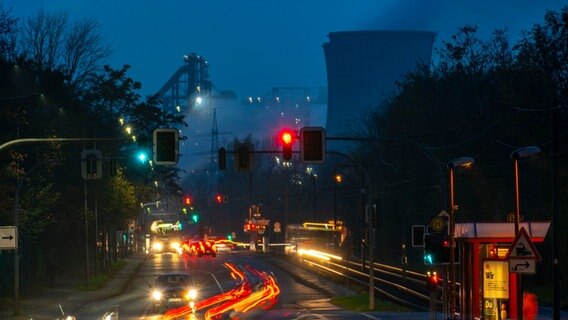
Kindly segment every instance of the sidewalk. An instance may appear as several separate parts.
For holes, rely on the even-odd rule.
[[[123,268],[115,274],[112,277],[103,288],[95,291],[81,291],[69,288],[45,288],[38,296],[20,297],[20,311],[18,316],[13,315],[13,303],[10,309],[6,310],[0,310],[0,319],[19,320],[26,320],[30,319],[39,320],[47,319],[51,320],[62,315],[58,308],[59,303],[67,314],[75,314],[79,311],[86,305],[91,302],[119,295],[126,291],[145,259],[145,255],[137,253],[124,259],[127,262]]]

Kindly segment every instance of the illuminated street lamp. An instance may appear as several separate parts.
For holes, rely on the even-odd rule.
[[[341,183],[342,183],[342,175],[338,173],[335,173],[334,180],[335,178],[334,185],[334,208],[333,212],[334,218],[334,245],[336,249],[338,245],[337,232],[337,185]]]
[[[540,153],[541,149],[536,146],[530,146],[526,147],[520,148],[512,152],[510,156],[514,163],[515,188],[515,235],[519,234],[520,224],[520,211],[519,188],[519,182],[518,163],[519,159],[526,158]]]
[[[449,230],[450,246],[449,258],[450,262],[450,315],[452,318],[456,311],[456,281],[455,258],[455,214],[457,207],[455,204],[454,193],[454,172],[455,168],[468,168],[476,161],[470,157],[461,157],[450,161],[446,164],[449,170],[449,179],[450,187],[449,185],[450,197],[450,218],[449,220],[450,226]]]
[[[537,146],[526,146],[518,149],[512,152],[510,156],[514,163],[515,194],[515,237],[517,237],[520,231],[520,207],[519,184],[519,176],[518,163],[520,159],[527,158],[541,153],[541,149]],[[521,274],[517,273],[516,276],[517,296],[517,318],[522,320],[523,314],[523,296],[522,279]]]

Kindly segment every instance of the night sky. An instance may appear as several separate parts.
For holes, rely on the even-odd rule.
[[[279,0],[161,0],[0,0],[4,9],[10,9],[13,16],[23,18],[36,14],[42,8],[47,12],[67,12],[71,22],[92,17],[99,22],[102,35],[114,51],[106,63],[117,69],[126,64],[131,66],[129,76],[142,83],[141,96],[153,95],[183,63],[183,55],[193,52],[208,59],[210,79],[215,90],[234,90],[240,101],[250,97],[269,97],[272,87],[327,87],[325,63],[322,46],[330,32],[358,30],[424,30],[437,32],[436,46],[449,39],[462,25],[477,24],[481,38],[487,38],[495,28],[508,28],[512,40],[516,40],[522,30],[530,30],[533,25],[542,22],[546,10],[560,11],[565,2],[553,0],[501,0],[497,1],[477,0]],[[243,137],[250,133],[256,139],[273,135],[280,124],[274,114],[264,112],[260,109],[244,108],[238,104],[233,107],[216,104],[220,147],[234,136]],[[209,161],[214,139],[211,134],[213,116],[211,108],[193,110],[185,116],[189,126],[181,133],[189,138],[182,145],[181,167],[187,170],[197,168]],[[324,105],[311,107],[311,125],[325,126],[326,109]]]
[[[71,21],[94,17],[101,24],[101,31],[114,51],[107,64],[117,68],[124,64],[132,65],[130,75],[143,84],[142,94],[154,94],[182,63],[182,54],[194,52],[208,59],[210,66],[210,77],[216,89],[233,90],[241,97],[266,95],[273,86],[327,86],[322,44],[328,40],[327,33],[335,31],[377,29],[405,29],[434,31],[438,33],[436,45],[442,40],[448,40],[458,27],[468,24],[477,24],[483,37],[496,28],[509,28],[513,39],[523,30],[528,30],[536,23],[541,23],[546,9],[559,11],[565,2],[554,0],[505,0],[501,1],[409,0],[212,0],[203,1],[183,0],[153,1],[149,0],[0,0],[6,10],[12,7],[12,14],[17,17],[28,17],[42,8],[49,12],[67,11]]]

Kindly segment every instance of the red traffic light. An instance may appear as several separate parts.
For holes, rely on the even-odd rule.
[[[427,274],[427,286],[429,290],[437,290],[438,284],[438,276],[436,272],[435,271],[433,272],[428,271]]]
[[[280,133],[280,141],[283,145],[287,146],[292,145],[295,139],[295,135],[293,131],[289,129],[283,129]]]
[[[223,197],[222,199],[222,195],[218,194],[217,196],[216,194],[216,200],[218,203],[222,203]]]
[[[279,140],[282,145],[283,151],[283,157],[284,161],[290,161],[292,157],[292,146],[296,137],[296,136],[295,132],[289,129],[284,129],[280,131],[279,136]]]
[[[430,280],[432,284],[436,284],[437,286],[438,281],[438,277],[436,272],[433,272],[430,276]]]
[[[191,205],[191,197],[187,196],[183,198],[185,199],[183,200],[185,205]]]

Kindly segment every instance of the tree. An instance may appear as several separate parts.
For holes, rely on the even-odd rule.
[[[99,69],[100,62],[109,56],[111,50],[103,42],[98,23],[92,19],[87,19],[70,24],[67,14],[63,12],[50,14],[42,10],[35,15],[25,20],[22,27],[21,44],[23,55],[32,60],[37,70],[61,70],[65,77],[66,81],[75,86],[82,86],[87,77]]]
[[[15,59],[15,54],[16,40],[15,42],[17,23],[17,19],[11,16],[11,12],[9,10],[5,10],[0,3],[0,55],[4,60]]]
[[[545,154],[550,154],[550,121],[547,111],[554,107],[566,105],[568,76],[568,7],[560,13],[548,12],[543,25],[537,25],[515,45],[509,44],[506,30],[496,30],[490,40],[482,41],[476,36],[477,28],[473,26],[464,27],[439,49],[440,61],[433,65],[424,65],[409,73],[398,84],[398,90],[383,103],[383,107],[371,111],[359,135],[374,138],[381,142],[361,145],[355,154],[371,167],[372,176],[380,177],[376,196],[380,201],[380,211],[382,215],[405,217],[399,220],[384,219],[380,234],[381,240],[393,255],[409,230],[408,226],[395,222],[408,220],[425,223],[447,205],[440,208],[434,199],[437,193],[448,193],[444,182],[447,178],[447,172],[435,170],[457,156],[473,156],[477,163],[471,171],[460,173],[456,190],[459,206],[458,221],[503,221],[505,215],[512,210],[514,201],[511,186],[512,173],[509,155],[515,148],[528,145],[539,145],[545,149]],[[550,162],[545,155],[540,160],[531,162],[532,170],[523,173],[524,179],[523,209],[527,212],[527,220],[551,219],[545,212],[550,212]],[[566,123],[566,108],[561,108],[561,123]],[[560,152],[565,152],[567,143],[562,137]],[[560,169],[565,178],[566,166],[563,162]],[[564,199],[561,206],[565,210],[568,206]],[[562,251],[566,253],[567,247],[564,243]]]

